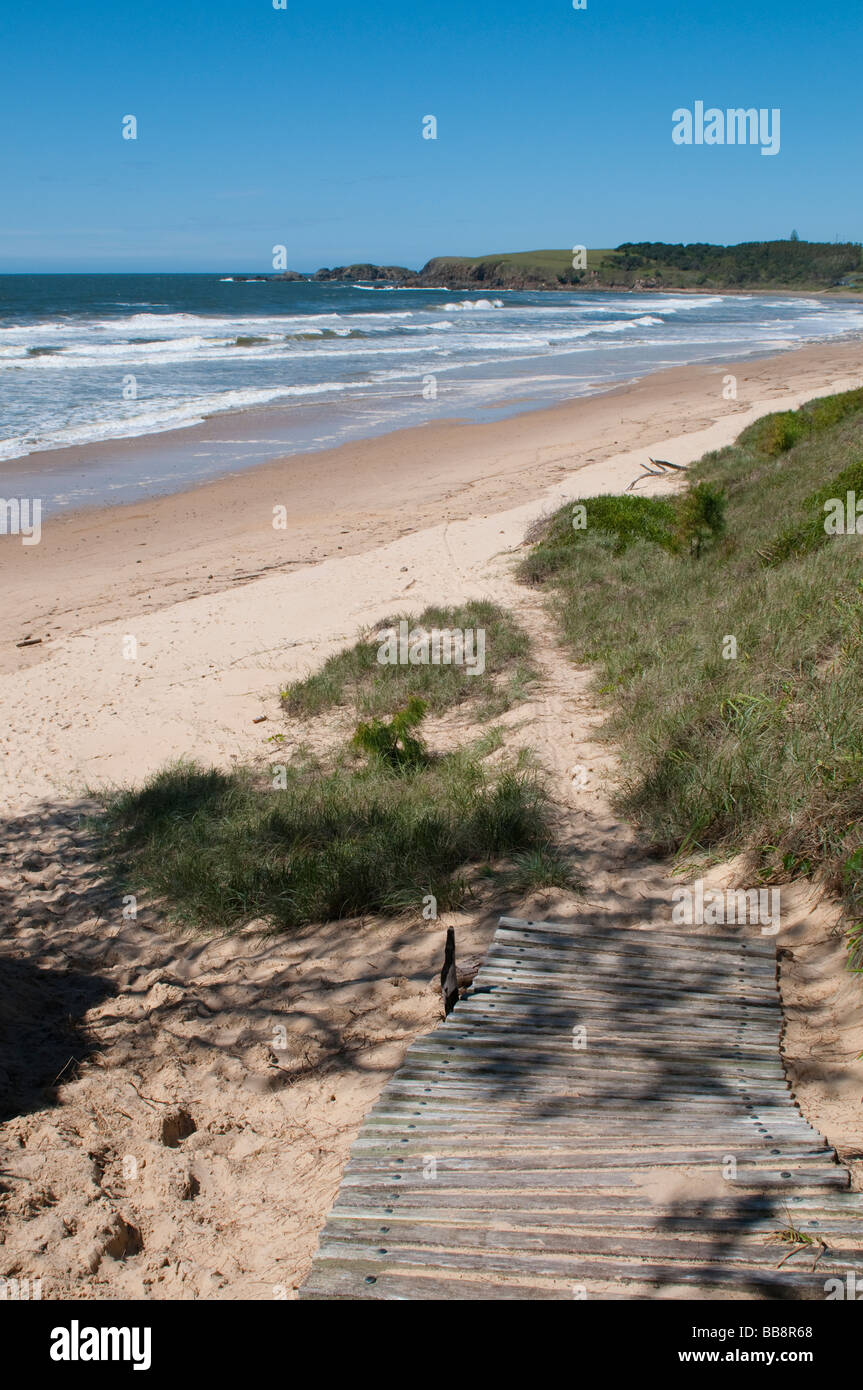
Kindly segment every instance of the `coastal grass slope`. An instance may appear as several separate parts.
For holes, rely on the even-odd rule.
[[[586,267],[576,268],[572,248],[491,255],[475,258],[441,257],[427,264],[420,276],[443,275],[465,283],[473,280],[497,288],[515,287],[518,282],[532,282],[537,288],[575,286],[614,290],[638,288],[711,289],[774,289],[823,290],[830,287],[863,288],[863,253],[857,243],[812,243],[789,239],[785,241],[742,243],[732,246],[706,244],[624,243],[614,249],[587,249]]]
[[[576,661],[596,666],[599,692],[610,712],[607,732],[624,750],[624,775],[618,803],[662,851],[722,857],[744,851],[764,884],[804,876],[818,879],[844,897],[851,924],[852,963],[860,966],[863,893],[863,538],[853,529],[834,535],[824,525],[840,500],[843,514],[863,492],[863,391],[855,390],[761,419],[728,448],[707,455],[691,468],[688,491],[674,498],[605,497],[585,500],[587,526],[575,530],[571,504],[540,525],[520,573],[525,582],[548,586],[564,643]],[[704,532],[700,547],[680,545],[681,521],[705,489],[722,499],[725,526]]]

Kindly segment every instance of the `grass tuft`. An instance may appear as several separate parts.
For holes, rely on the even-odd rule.
[[[415,695],[408,702],[404,709],[397,712],[388,723],[376,718],[358,724],[351,745],[358,751],[364,752],[371,758],[380,760],[391,769],[410,769],[417,768],[429,762],[429,754],[424,741],[417,731],[425,715],[427,705]]]
[[[364,767],[324,766],[312,760],[280,769],[270,780],[243,768],[226,773],[189,763],[173,765],[150,778],[140,789],[105,795],[105,815],[99,822],[106,852],[116,858],[133,890],[163,899],[177,920],[200,929],[237,930],[252,920],[267,919],[278,930],[365,913],[393,914],[421,907],[424,894],[434,894],[440,911],[461,905],[470,890],[470,872],[521,853],[548,848],[548,800],[540,775],[523,760],[490,769],[483,763],[483,748],[458,751],[433,761],[394,768],[378,757]]]
[[[387,618],[361,640],[329,658],[319,671],[282,689],[282,706],[293,716],[314,716],[335,707],[352,705],[358,713],[378,718],[393,715],[413,697],[422,698],[430,713],[438,713],[469,700],[484,702],[492,714],[501,712],[526,693],[536,674],[530,661],[530,640],[508,612],[488,601],[477,601],[454,607],[428,607],[419,616],[402,614]],[[485,630],[485,672],[473,674],[463,665],[449,664],[390,665],[378,663],[379,632],[397,627],[404,618],[411,628]]]
[[[659,497],[602,495],[563,507],[537,526],[531,536],[536,542],[517,570],[518,577],[527,584],[541,584],[566,568],[576,549],[589,538],[600,538],[613,555],[622,555],[635,541],[644,541],[668,550],[675,549],[676,508],[672,500]],[[577,512],[580,507],[584,508],[584,517]]]
[[[551,843],[546,843],[513,856],[512,868],[503,876],[508,891],[521,894],[554,888],[576,890],[582,886],[571,866]]]

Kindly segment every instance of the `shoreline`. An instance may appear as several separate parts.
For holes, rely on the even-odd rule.
[[[853,323],[828,336],[783,335],[762,340],[672,342],[661,356],[650,355],[657,344],[610,342],[611,359],[590,351],[584,363],[566,344],[536,360],[546,367],[546,377],[505,370],[519,367],[519,358],[495,363],[490,375],[481,362],[476,383],[486,388],[482,399],[458,398],[472,381],[464,364],[455,361],[439,368],[457,397],[447,402],[446,393],[429,408],[415,381],[404,383],[395,393],[362,371],[348,389],[331,380],[322,397],[317,387],[282,390],[264,380],[259,399],[224,406],[222,395],[196,401],[193,394],[166,418],[148,414],[104,426],[132,432],[51,444],[0,458],[0,486],[5,496],[41,499],[42,519],[93,512],[193,491],[208,483],[261,468],[286,458],[329,452],[339,447],[412,429],[463,423],[482,424],[523,412],[542,412],[598,395],[604,395],[670,371],[749,363],[863,340],[857,314]],[[848,310],[863,300],[863,292],[829,290],[717,290],[704,285],[693,289],[652,286],[644,289],[587,287],[585,297],[698,299],[807,300]],[[26,448],[37,440],[23,434],[16,444]],[[487,287],[470,286],[463,293],[484,294]],[[318,286],[326,292],[342,283],[325,281]],[[441,287],[442,293],[459,294],[462,290]],[[96,423],[81,430],[100,430]],[[630,351],[641,359],[631,363]]]
[[[7,599],[0,617],[0,672],[33,665],[48,657],[50,643],[104,621],[141,616],[176,602],[220,593],[269,573],[289,573],[323,561],[358,556],[425,528],[504,511],[533,500],[564,478],[628,450],[658,446],[675,437],[713,428],[718,441],[729,442],[744,426],[748,413],[780,407],[780,399],[826,392],[859,382],[863,373],[863,346],[857,341],[830,345],[820,343],[769,357],[667,368],[607,390],[477,424],[456,418],[399,429],[322,450],[278,458],[174,492],[132,502],[67,512],[44,519],[40,545],[24,546],[11,536],[0,541],[0,582]],[[723,379],[730,371],[738,381],[738,399],[723,400]],[[284,528],[273,529],[275,507],[284,508]],[[138,450],[159,436],[127,441]]]
[[[590,382],[582,393],[551,401],[529,394],[529,385],[516,376],[511,380],[517,394],[474,407],[474,415],[463,411],[406,425],[398,424],[329,445],[272,451],[262,460],[200,475],[198,479],[186,477],[176,486],[128,500],[71,503],[51,511],[43,522],[43,531],[48,522],[101,515],[195,493],[229,479],[254,477],[268,468],[280,468],[296,459],[336,456],[345,450],[418,431],[444,430],[457,426],[483,427],[525,416],[542,416],[631,390],[651,381],[663,382],[672,375],[710,374],[815,354],[854,349],[863,343],[863,332],[850,331],[828,339],[817,339],[770,353],[759,348],[738,355],[650,368],[619,379]],[[226,426],[276,430],[284,418],[284,408],[270,403],[217,411],[189,424],[176,424],[160,430],[51,447],[0,460],[0,485],[9,490],[3,474],[15,471],[23,476],[63,473],[110,458],[169,454],[173,448],[189,450],[198,444],[211,445]],[[316,401],[295,401],[291,412],[313,412],[321,408]],[[284,441],[251,438],[247,443],[279,445]],[[666,292],[711,295],[719,292],[704,290]],[[478,418],[495,411],[509,412],[492,420]],[[788,297],[812,297],[804,292],[781,291]],[[863,293],[843,297],[863,301]],[[745,291],[725,291],[721,293],[746,295]],[[360,406],[370,404],[363,397]]]
[[[480,425],[443,424],[406,430],[319,454],[317,470],[302,455],[145,503],[48,520],[39,546],[25,546],[8,536],[0,548],[0,579],[6,599],[0,619],[0,701],[7,713],[0,801],[14,808],[102,783],[136,781],[170,760],[190,755],[222,763],[265,754],[279,714],[278,690],[354,639],[358,630],[397,612],[487,596],[492,575],[520,544],[534,519],[570,499],[626,489],[651,453],[684,464],[729,443],[759,415],[861,384],[863,343],[826,349],[821,346],[737,366],[738,400],[722,399],[724,366],[675,368],[601,395]],[[639,490],[650,494],[680,485],[676,479],[649,479]],[[286,506],[286,529],[273,530],[273,506]],[[137,639],[138,660],[123,659],[126,636]]]

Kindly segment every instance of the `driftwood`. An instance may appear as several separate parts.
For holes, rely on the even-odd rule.
[[[686,471],[688,467],[687,465],[680,465],[669,461],[657,460],[650,457],[650,462],[663,469],[668,468],[674,469],[680,471]]]
[[[633,479],[626,489],[627,492],[634,489],[639,482],[643,481],[645,476],[662,477],[666,469],[673,469],[679,471],[687,471],[687,465],[680,465],[668,461],[655,459],[649,456],[649,461],[656,466],[650,469],[645,463],[639,463],[645,473]]]
[[[639,463],[644,471],[642,475],[633,479],[631,483],[627,487],[626,491],[630,491],[641,481],[643,481],[645,476],[659,477],[663,476],[662,472],[647,467],[644,463]]]
[[[479,955],[464,957],[457,962],[457,981],[460,994],[469,988],[482,965],[485,956]]]

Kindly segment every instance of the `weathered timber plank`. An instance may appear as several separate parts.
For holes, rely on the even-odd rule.
[[[414,1043],[370,1111],[350,1154],[311,1272],[300,1290],[302,1298],[547,1299],[593,1297],[823,1298],[826,1277],[863,1267],[863,1197],[848,1191],[849,1175],[826,1140],[799,1114],[777,1048],[783,1019],[776,987],[776,942],[754,934],[712,936],[590,921],[556,923],[501,919],[489,956],[446,1022]],[[790,1248],[774,1238],[792,1222],[817,1241],[778,1266]],[[585,1047],[573,1047],[573,1028],[583,1028]],[[737,1161],[735,1181],[726,1172],[729,1155]]]
[[[714,935],[683,931],[670,931],[650,927],[639,929],[616,926],[609,928],[605,922],[594,924],[584,920],[571,924],[503,917],[498,920],[501,927],[525,930],[529,928],[559,936],[571,941],[574,946],[590,947],[592,941],[602,945],[641,945],[648,942],[678,950],[684,949],[689,943],[696,943],[705,952],[740,952],[769,959],[775,959],[775,941],[762,935]]]

